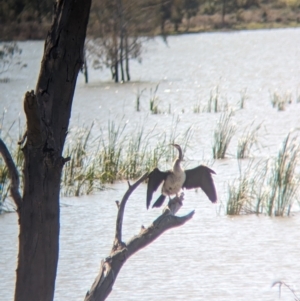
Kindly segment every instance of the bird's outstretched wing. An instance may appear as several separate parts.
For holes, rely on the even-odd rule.
[[[153,193],[156,191],[159,186],[166,178],[169,173],[169,171],[165,172],[160,171],[158,168],[156,168],[149,174],[148,178],[147,195],[147,201],[146,203],[147,209],[149,208]]]
[[[199,187],[203,190],[210,200],[214,203],[217,201],[217,196],[215,187],[213,179],[211,173],[215,174],[215,172],[211,169],[203,165],[201,165],[193,169],[185,170],[186,175],[186,179],[183,185],[186,189],[198,188]]]

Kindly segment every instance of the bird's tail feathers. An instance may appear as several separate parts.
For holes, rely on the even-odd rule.
[[[157,207],[161,207],[161,206],[163,203],[166,197],[165,195],[161,194],[160,196],[153,205],[152,208]]]

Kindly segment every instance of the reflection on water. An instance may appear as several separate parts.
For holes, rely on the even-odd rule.
[[[201,100],[206,104],[212,88],[219,85],[222,100],[235,107],[240,98],[240,91],[247,88],[246,108],[236,112],[234,117],[239,130],[230,147],[228,159],[215,162],[213,166],[217,173],[215,179],[220,199],[224,201],[227,181],[238,175],[238,166],[234,158],[237,138],[242,132],[242,127],[256,118],[258,122],[263,121],[264,128],[260,131],[260,145],[252,152],[257,158],[276,154],[279,145],[290,129],[299,127],[299,116],[300,104],[293,102],[283,113],[271,108],[270,96],[276,89],[281,93],[291,92],[294,101],[298,97],[300,61],[300,29],[283,30],[189,35],[169,38],[169,48],[161,40],[150,41],[142,66],[132,63],[132,77],[137,81],[123,86],[110,83],[109,73],[98,74],[91,71],[91,84],[85,87],[82,74],[78,80],[71,122],[73,126],[96,119],[96,125],[105,124],[109,118],[129,120],[128,129],[133,129],[144,119],[146,128],[152,128],[157,123],[156,131],[164,130],[170,126],[174,117],[179,115],[181,119],[179,130],[185,129],[192,124],[194,128],[194,139],[186,155],[186,161],[211,159],[212,133],[220,114],[193,114],[193,106]],[[263,216],[226,217],[220,207],[212,205],[201,192],[188,191],[181,215],[195,209],[196,213],[192,220],[182,227],[169,231],[152,244],[132,257],[124,266],[108,300],[265,300],[278,300],[278,290],[271,287],[272,282],[280,279],[300,290],[299,262],[300,248],[298,231],[300,224],[300,217],[298,213],[289,218],[270,218]],[[62,199],[60,256],[55,301],[82,300],[97,274],[101,259],[108,255],[113,241],[116,212],[115,200],[120,199],[127,188],[122,182],[94,196]],[[28,68],[16,73],[9,84],[1,84],[1,104],[7,108],[6,124],[11,124],[22,112],[22,94],[35,86],[43,46],[42,42],[26,42],[21,45]],[[0,301],[12,300],[16,265],[18,228],[16,214],[0,215]],[[156,210],[146,211],[145,201],[146,187],[142,184],[133,194],[126,207],[124,233],[126,240],[139,232],[141,225],[149,225],[160,211]],[[172,114],[150,115],[148,109],[149,91],[160,82],[158,93],[161,109],[167,112],[170,105]],[[134,111],[137,89],[148,88],[141,100],[141,112]],[[292,295],[285,289],[282,294],[283,300],[292,300]]]

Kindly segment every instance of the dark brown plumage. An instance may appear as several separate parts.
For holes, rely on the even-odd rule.
[[[160,197],[155,202],[152,207],[160,207],[163,203],[166,197],[167,196],[178,195],[182,188],[187,188],[185,189],[201,188],[205,193],[212,203],[217,202],[217,196],[215,187],[213,179],[211,174],[216,174],[213,170],[203,165],[184,171],[181,166],[181,162],[183,158],[181,147],[177,143],[172,145],[177,148],[179,152],[179,156],[174,162],[172,170],[167,171],[163,172],[156,168],[150,173],[148,177],[147,198],[146,205],[148,210],[152,199],[153,193],[157,190],[161,183],[165,182],[162,187],[162,193]]]

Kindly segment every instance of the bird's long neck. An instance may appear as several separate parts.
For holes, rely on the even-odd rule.
[[[174,172],[178,171],[179,172],[183,171],[182,167],[181,166],[181,161],[183,160],[183,156],[181,148],[178,148],[178,152],[179,152],[178,156],[174,162],[173,166],[173,170]]]
[[[179,146],[178,151],[179,154],[178,155],[178,160],[181,162],[183,159],[183,154],[181,149]]]

